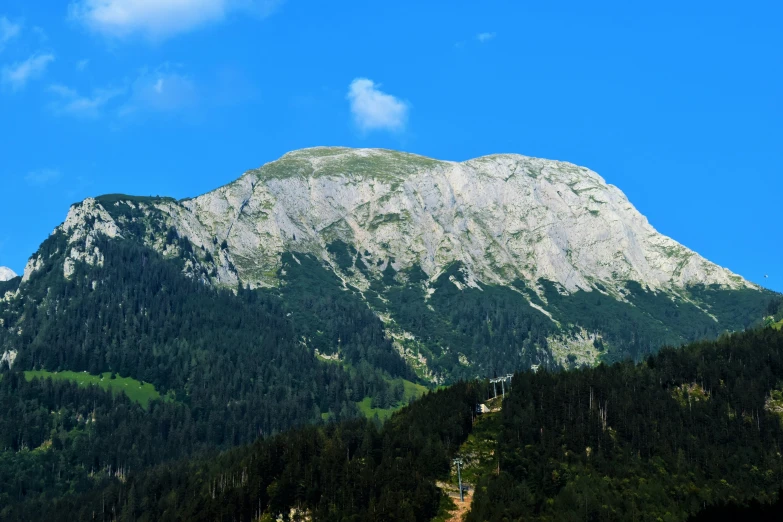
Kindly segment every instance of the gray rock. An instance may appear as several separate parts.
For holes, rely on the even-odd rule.
[[[17,277],[17,275],[14,271],[9,268],[5,267],[0,267],[0,282],[7,281]]]

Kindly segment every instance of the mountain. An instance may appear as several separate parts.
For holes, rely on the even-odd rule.
[[[17,274],[9,268],[5,267],[0,267],[0,282],[8,281],[18,276],[17,275]]]
[[[117,195],[103,196],[74,205],[57,231],[67,237],[67,251],[60,252],[63,277],[71,278],[77,265],[100,266],[104,255],[95,244],[98,237],[123,238],[183,262],[182,273],[206,285],[234,289],[241,287],[282,294],[301,329],[304,343],[321,356],[344,362],[348,356],[340,346],[340,336],[317,326],[323,315],[308,309],[307,293],[325,285],[342,290],[342,300],[377,317],[378,327],[419,377],[435,382],[507,372],[532,365],[573,366],[645,356],[666,344],[675,345],[743,328],[760,319],[773,295],[657,232],[619,190],[588,169],[570,164],[509,154],[487,156],[457,164],[389,150],[321,147],[291,152],[221,188],[193,199],[145,198]],[[36,253],[25,268],[25,283],[46,260]]]
[[[514,376],[500,412],[486,413],[474,419],[475,406],[493,395],[489,382],[463,382],[425,396],[395,415],[379,429],[371,421],[357,420],[296,430],[212,457],[162,465],[81,494],[71,493],[51,502],[8,507],[5,519],[66,521],[105,518],[109,520],[318,520],[407,521],[454,520],[446,512],[453,503],[444,493],[457,490],[457,471],[451,461],[456,455],[462,459],[461,477],[473,494],[466,521],[564,520],[780,520],[783,509],[780,487],[783,472],[780,445],[783,435],[783,334],[768,327],[661,352],[638,364],[624,363],[565,372],[521,372]]]
[[[600,284],[613,293],[621,293],[624,282],[631,280],[653,289],[678,289],[690,284],[717,284],[733,288],[756,287],[655,231],[619,190],[593,172],[571,164],[512,155],[493,155],[461,163],[446,162],[394,151],[332,148],[316,148],[292,152],[225,187],[168,209],[176,226],[198,246],[207,245],[215,237],[226,240],[239,278],[252,285],[275,285],[274,270],[280,267],[280,254],[285,251],[308,252],[321,257],[328,253],[328,245],[338,240],[352,245],[371,272],[381,273],[392,258],[395,271],[418,265],[431,280],[457,262],[463,265],[469,281],[509,284],[518,279],[534,282],[545,278],[569,292],[594,289]],[[235,284],[230,275],[225,282]]]
[[[477,387],[461,398],[430,399],[423,419],[378,436],[375,425],[432,387],[533,368],[553,371],[627,359],[645,360],[665,345],[677,346],[763,322],[780,325],[781,297],[751,284],[655,232],[621,194],[592,173],[572,165],[514,156],[496,156],[460,163],[443,162],[391,151],[311,148],[289,154],[195,200],[108,195],[77,202],[28,262],[23,277],[0,282],[0,519],[9,519],[18,507],[34,511],[53,499],[86,494],[173,461],[184,461],[278,435],[296,427],[311,426],[304,439],[275,438],[270,464],[283,452],[326,441],[321,430],[346,429],[349,459],[358,443],[382,463],[387,433],[397,446],[378,475],[400,482],[400,491],[375,486],[372,506],[357,498],[356,507],[394,506],[401,513],[430,513],[439,493],[424,482],[410,502],[409,480],[418,475],[431,478],[466,435]],[[262,487],[279,495],[282,507],[302,480],[291,470],[283,480]],[[424,448],[425,464],[419,465],[409,442]],[[342,425],[364,415],[372,424]],[[341,446],[331,457],[343,462]]]

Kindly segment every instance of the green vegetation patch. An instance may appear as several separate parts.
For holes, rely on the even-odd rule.
[[[104,207],[111,206],[119,202],[130,202],[136,204],[154,204],[167,202],[176,204],[177,200],[171,197],[151,196],[137,196],[122,194],[108,194],[99,196],[95,199]]]
[[[409,174],[423,168],[431,168],[444,163],[430,158],[387,150],[372,152],[368,154],[360,154],[350,149],[336,148],[326,148],[322,149],[311,149],[290,153],[278,160],[267,164],[257,171],[260,179],[284,179],[294,177],[358,176],[394,183],[399,183]],[[324,161],[317,162],[317,169],[311,161],[314,157]]]
[[[464,463],[461,473],[463,482],[472,485],[477,484],[479,479],[496,471],[499,463],[499,457],[496,452],[497,438],[502,430],[501,413],[496,412],[482,414],[474,424],[472,433],[459,449],[459,455]],[[455,468],[451,477],[452,482],[457,485],[458,479]]]
[[[376,415],[382,421],[386,420],[396,411],[402,407],[402,405],[398,404],[392,407],[386,408],[372,408],[373,399],[370,397],[366,397],[361,401],[356,403],[359,409],[364,416],[368,418],[374,418]]]
[[[424,395],[429,389],[425,386],[410,381],[405,379],[395,379],[388,381],[391,386],[391,393],[397,397],[386,398],[386,403],[383,403],[384,397],[365,397],[362,401],[356,402],[357,406],[363,415],[368,418],[373,418],[377,415],[380,421],[385,421],[394,413],[413,401]]]
[[[72,381],[81,386],[91,386],[96,385],[107,391],[111,391],[115,394],[123,393],[130,399],[147,409],[150,401],[160,399],[161,395],[152,384],[140,382],[132,378],[117,376],[112,377],[112,373],[106,372],[99,375],[94,375],[84,372],[65,371],[59,372],[51,372],[43,370],[25,371],[25,378],[29,381],[36,379],[47,379]]]
[[[353,246],[348,244],[341,240],[338,239],[327,245],[327,250],[333,257],[338,266],[342,269],[348,271],[354,266],[357,252]]]
[[[383,225],[390,224],[397,224],[410,219],[410,215],[406,210],[402,213],[397,213],[379,214],[373,217],[368,227],[368,231],[374,231]]]

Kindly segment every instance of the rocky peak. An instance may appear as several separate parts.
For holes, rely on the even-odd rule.
[[[273,283],[265,274],[274,273],[283,250],[305,251],[325,257],[328,244],[338,239],[353,246],[377,266],[393,258],[395,270],[417,264],[432,278],[453,262],[461,262],[476,280],[505,284],[517,279],[536,281],[542,278],[554,281],[568,291],[594,289],[596,283],[612,289],[631,279],[653,289],[679,287],[697,283],[714,284],[735,288],[749,286],[749,282],[712,263],[673,240],[658,233],[618,189],[591,170],[568,163],[510,154],[491,155],[459,163],[437,160],[391,150],[320,147],[292,152],[247,174],[234,183],[183,203],[186,211],[179,216],[189,237],[217,237],[226,241],[241,279],[256,284]]]
[[[650,289],[675,290],[694,284],[714,284],[730,288],[754,287],[750,283],[656,231],[619,190],[590,169],[568,163],[510,154],[490,155],[462,162],[443,161],[386,149],[353,149],[341,147],[318,147],[291,152],[207,194],[180,202],[163,199],[128,204],[141,216],[156,212],[163,216],[166,228],[172,227],[211,262],[214,283],[234,286],[238,280],[253,286],[275,285],[283,251],[310,253],[329,261],[328,246],[338,240],[352,246],[367,267],[380,273],[390,262],[396,271],[418,265],[433,280],[455,261],[465,267],[467,280],[504,285],[522,279],[534,287],[541,278],[554,282],[565,292],[599,288],[619,296],[627,281],[635,281]],[[100,206],[101,198],[73,207],[61,229],[71,235],[72,257],[101,262],[89,243],[89,230],[98,228],[111,237],[122,233],[123,221],[111,219],[112,209]],[[366,283],[359,274],[353,284],[361,288]],[[161,251],[171,245],[156,243]],[[114,197],[112,205],[122,204]]]
[[[17,275],[14,271],[9,268],[2,266],[0,266],[0,282],[7,281],[8,281],[16,277],[17,277]]]

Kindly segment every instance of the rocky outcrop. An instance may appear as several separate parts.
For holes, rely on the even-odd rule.
[[[3,365],[7,364],[9,368],[12,368],[18,354],[17,350],[5,350],[0,357],[0,369]]]
[[[391,259],[396,270],[418,264],[432,278],[454,261],[462,262],[472,277],[486,283],[505,284],[516,279],[556,281],[566,291],[595,288],[597,284],[619,291],[625,281],[634,280],[651,289],[670,289],[697,283],[716,284],[730,288],[753,287],[750,283],[656,231],[617,187],[607,184],[597,173],[572,164],[509,154],[488,156],[460,163],[436,160],[392,151],[372,149],[316,148],[292,152],[258,169],[248,172],[235,182],[181,204],[167,203],[159,205],[172,219],[177,229],[197,246],[214,250],[215,239],[226,242],[232,263],[242,281],[256,286],[273,284],[282,251],[305,251],[325,257],[327,245],[338,239],[354,246],[371,267],[380,272]],[[227,272],[219,278],[233,284]]]

